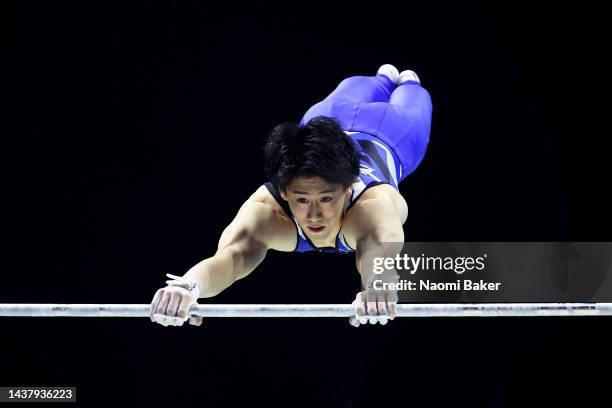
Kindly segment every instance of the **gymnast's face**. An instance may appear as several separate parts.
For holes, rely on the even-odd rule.
[[[295,177],[287,187],[285,191],[281,191],[282,198],[287,201],[293,214],[303,230],[314,242],[329,241],[334,239],[339,230],[342,219],[342,211],[352,192],[350,188],[344,189],[341,184],[331,184],[316,176],[314,177]]]

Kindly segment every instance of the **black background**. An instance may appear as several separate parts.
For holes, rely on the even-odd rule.
[[[379,1],[366,3],[336,2],[217,4],[190,2],[22,2],[4,7],[3,94],[9,98],[2,141],[3,260],[0,301],[30,303],[148,303],[167,273],[180,274],[200,260],[213,254],[218,237],[247,197],[263,183],[261,146],[267,131],[281,121],[295,121],[348,75],[373,75],[384,62],[416,71],[432,97],[434,110],[430,145],[423,163],[400,187],[411,211],[404,232],[409,241],[610,241],[606,133],[596,127],[602,83],[597,78],[603,30],[594,10],[495,2],[460,4]],[[399,319],[386,327],[353,327],[338,319],[209,319],[202,327],[164,328],[142,319],[4,319],[1,326],[0,385],[77,386],[80,406],[172,404],[176,406],[365,406],[370,402],[409,405],[504,406],[603,401],[607,375],[594,373],[611,365],[607,318]],[[360,285],[352,256],[271,253],[254,273],[207,303],[351,303]]]

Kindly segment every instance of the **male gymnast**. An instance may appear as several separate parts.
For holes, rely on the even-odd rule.
[[[398,190],[398,184],[417,168],[424,156],[429,140],[432,110],[430,95],[421,85],[417,74],[409,69],[400,73],[394,65],[386,64],[379,68],[375,76],[355,76],[344,79],[330,95],[310,108],[298,124],[284,123],[277,126],[270,132],[264,150],[269,181],[258,188],[246,201],[221,235],[216,253],[192,267],[181,277],[170,275],[166,286],[155,293],[150,309],[151,320],[164,325],[182,325],[188,318],[190,324],[200,326],[203,318],[187,316],[190,308],[198,299],[215,296],[238,280],[250,274],[265,258],[267,251],[356,253],[356,262],[364,289],[372,282],[371,271],[360,270],[364,249],[387,242],[404,242],[403,226],[408,214],[407,203]],[[348,321],[355,327],[367,322],[384,324],[395,317],[396,300],[382,294],[373,297],[362,291],[357,294],[354,303],[357,314]]]

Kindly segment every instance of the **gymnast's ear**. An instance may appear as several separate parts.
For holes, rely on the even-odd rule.
[[[288,198],[286,194],[285,190],[280,190],[279,188],[279,192],[282,198],[286,201],[288,201]]]

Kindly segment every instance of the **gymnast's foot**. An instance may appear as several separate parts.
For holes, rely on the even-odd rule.
[[[390,64],[384,64],[378,69],[377,74],[378,75],[383,75],[390,79],[392,82],[397,84],[397,80],[400,74],[399,73],[398,69],[394,66]]]
[[[397,77],[396,84],[401,84],[407,81],[414,81],[420,83],[420,79],[419,78],[415,72],[411,70],[405,70],[400,73],[399,73]]]

